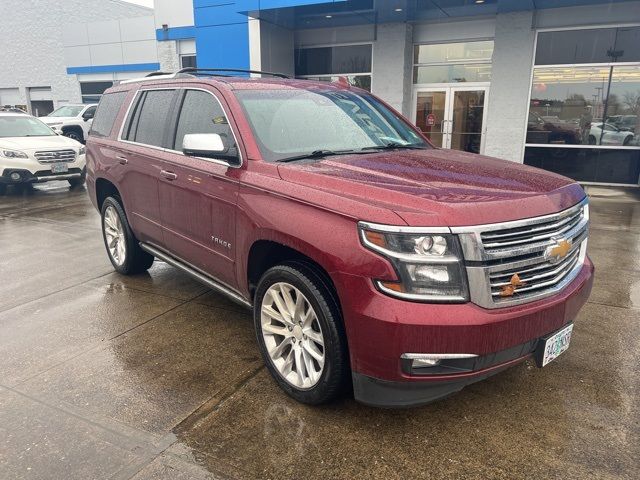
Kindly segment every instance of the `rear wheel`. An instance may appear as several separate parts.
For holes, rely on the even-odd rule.
[[[129,275],[142,272],[150,268],[155,258],[140,248],[139,243],[133,234],[128,223],[125,212],[122,208],[118,199],[113,197],[108,197],[104,202],[101,210],[102,216],[102,227],[104,243],[110,260],[116,271],[122,274]]]
[[[346,339],[340,313],[335,299],[318,274],[303,264],[294,263],[274,266],[264,274],[258,285],[254,302],[254,322],[261,352],[268,369],[281,388],[296,400],[309,404],[319,404],[327,402],[340,395],[347,383],[349,370]]]

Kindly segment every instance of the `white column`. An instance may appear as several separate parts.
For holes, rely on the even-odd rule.
[[[258,19],[249,18],[249,42],[250,64],[252,70],[259,70],[266,71],[294,76],[295,72],[294,61],[294,35],[293,31]]]
[[[411,108],[412,62],[412,26],[404,23],[391,23],[377,25],[376,41],[373,46],[372,71],[372,93],[380,97],[406,116],[410,116]]]
[[[488,104],[485,146],[484,154],[517,162],[523,162],[523,152],[526,133],[526,119],[528,108],[532,64],[535,36],[533,26],[533,13],[529,11],[500,14],[496,16],[496,25],[491,84]]]

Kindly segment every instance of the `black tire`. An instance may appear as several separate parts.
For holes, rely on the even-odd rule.
[[[350,375],[349,359],[346,336],[340,311],[337,301],[324,279],[309,265],[299,262],[291,262],[275,266],[264,273],[258,284],[254,300],[254,324],[259,347],[266,366],[275,380],[286,393],[299,402],[314,405],[326,403],[339,397],[348,388]],[[278,282],[286,282],[300,290],[314,309],[322,330],[325,357],[323,370],[317,383],[311,388],[301,389],[288,382],[280,373],[274,364],[269,354],[262,334],[261,317],[262,301],[269,287]]]
[[[76,128],[69,128],[71,129],[66,129],[63,131],[63,135],[67,137],[77,141],[81,143],[84,143],[84,138],[83,134],[81,130]]]
[[[68,182],[72,188],[75,188],[84,185],[86,182],[86,167],[83,169],[80,177],[76,177],[74,178],[68,179]]]
[[[101,210],[101,225],[105,247],[109,258],[115,270],[124,275],[131,275],[143,272],[149,269],[153,263],[155,258],[151,255],[140,248],[139,243],[133,234],[130,227],[125,213],[118,198],[114,197],[107,197],[104,201]],[[119,265],[115,260],[110,252],[105,231],[105,213],[109,207],[113,208],[118,216],[124,231],[125,247],[125,257],[123,262]]]
[[[633,138],[633,136],[628,136],[624,139],[623,144],[623,146],[628,146]]]

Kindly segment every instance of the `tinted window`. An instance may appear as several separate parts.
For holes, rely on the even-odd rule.
[[[81,82],[80,85],[82,95],[94,95],[103,94],[106,89],[113,87],[113,82],[107,81],[109,82]]]
[[[103,95],[98,106],[92,125],[91,131],[91,135],[102,136],[106,137],[110,135],[116,117],[128,92],[117,92]]]
[[[148,145],[159,146],[163,146],[165,120],[169,117],[172,101],[174,97],[174,90],[147,91],[141,105],[136,109],[137,119],[133,121],[136,125],[133,141]]]
[[[91,106],[93,107],[89,107],[83,114],[83,117],[92,118],[95,116],[96,108],[95,106]]]
[[[196,56],[194,55],[182,55],[180,58],[181,64],[181,68],[193,68],[197,67]]]
[[[595,29],[547,32],[539,33],[538,38],[535,63],[539,65],[589,63],[626,62],[640,60],[640,51],[637,47],[640,37],[640,27],[627,27],[623,28]]]
[[[218,101],[208,92],[193,90],[188,90],[185,95],[180,114],[177,126],[174,144],[174,149],[180,151],[182,150],[183,139],[186,134],[203,133],[217,133],[226,138],[226,142],[230,144],[234,143],[233,136],[227,119]]]
[[[295,53],[295,69],[296,75],[318,75],[352,73],[366,73],[371,71],[372,45],[355,45],[349,46],[297,49]]]

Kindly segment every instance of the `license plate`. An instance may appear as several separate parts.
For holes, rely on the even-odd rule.
[[[543,348],[538,357],[538,364],[540,367],[544,367],[568,349],[570,343],[573,326],[572,324],[547,338],[544,342]]]
[[[52,173],[63,173],[68,172],[68,165],[63,163],[57,163],[51,165],[51,169]]]

